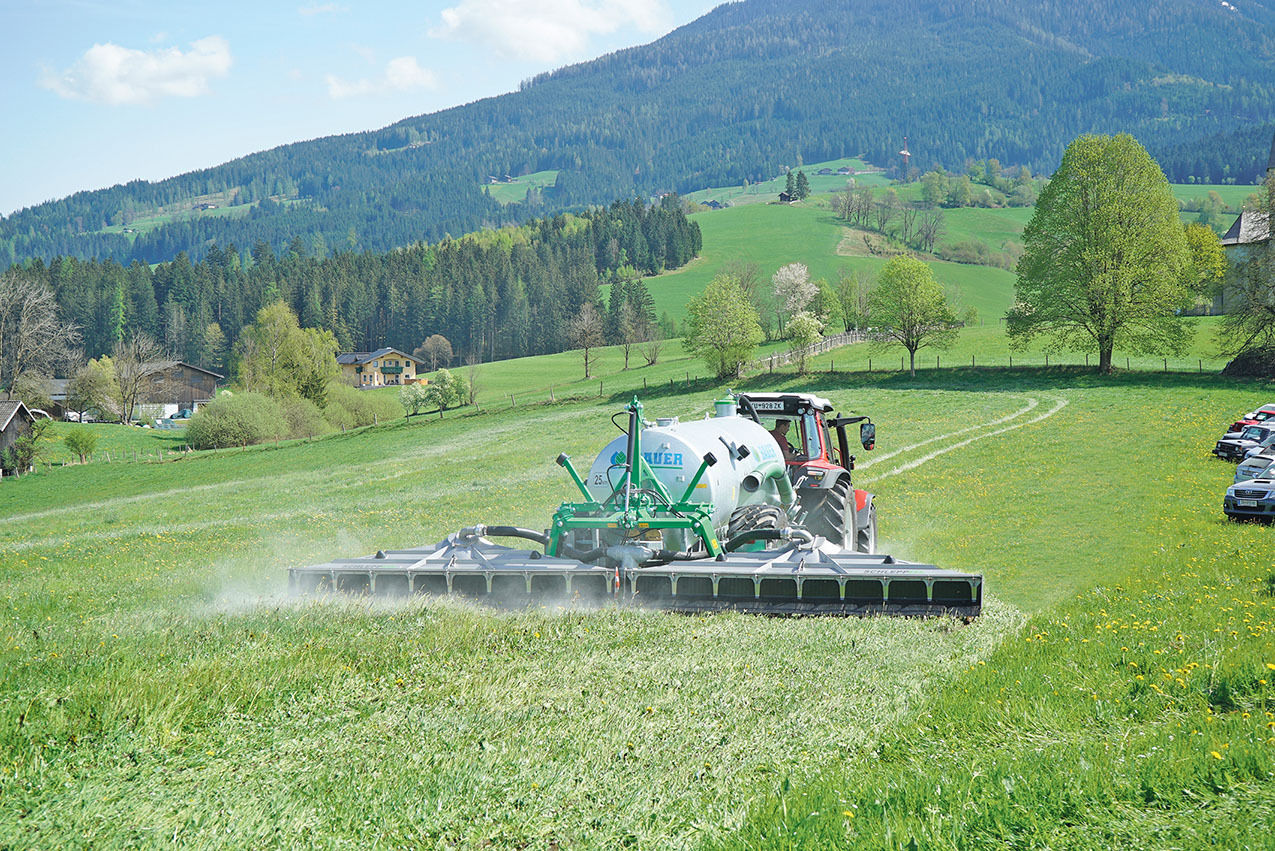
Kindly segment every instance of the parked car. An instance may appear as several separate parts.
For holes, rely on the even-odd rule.
[[[1248,456],[1238,465],[1234,480],[1237,483],[1258,478],[1275,477],[1275,454],[1268,450],[1262,453]]]
[[[1275,425],[1251,425],[1245,427],[1241,432],[1229,434],[1217,442],[1213,451],[1215,455],[1226,460],[1237,462],[1243,459],[1249,450],[1261,447],[1269,447],[1275,444]]]
[[[1256,519],[1269,521],[1275,518],[1275,478],[1264,477],[1232,485],[1227,489],[1224,499],[1223,510],[1229,519]]]
[[[1260,424],[1270,419],[1275,418],[1275,403],[1269,403],[1253,411],[1246,414],[1230,426],[1227,434],[1242,431],[1246,426]]]

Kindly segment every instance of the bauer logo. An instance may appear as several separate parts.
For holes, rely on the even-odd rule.
[[[652,467],[683,467],[683,453],[661,452],[643,452],[643,457]]]

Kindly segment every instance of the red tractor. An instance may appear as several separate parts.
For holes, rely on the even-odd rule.
[[[875,442],[875,427],[867,416],[837,416],[830,401],[817,395],[804,393],[746,393],[738,396],[739,412],[768,428],[783,452],[790,479],[798,498],[796,523],[842,547],[865,553],[875,553],[877,538],[877,522],[872,493],[853,488],[851,477],[855,459],[849,450],[851,444],[846,432],[847,426],[859,424],[858,442],[867,450],[873,450]],[[755,518],[749,525],[756,526]]]

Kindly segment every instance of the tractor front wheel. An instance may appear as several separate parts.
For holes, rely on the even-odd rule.
[[[854,528],[853,518],[853,506],[848,478],[843,477],[829,489],[823,492],[818,502],[812,506],[807,515],[807,526],[810,532],[823,537],[836,546],[847,547]]]

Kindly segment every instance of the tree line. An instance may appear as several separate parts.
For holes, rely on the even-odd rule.
[[[388,345],[408,352],[432,335],[445,336],[453,350],[448,357],[467,363],[562,351],[572,345],[571,321],[586,303],[605,313],[600,286],[610,283],[624,293],[632,280],[682,266],[699,252],[703,241],[697,224],[688,220],[676,195],[653,204],[635,200],[501,228],[382,253],[343,251],[330,255],[296,237],[282,255],[260,240],[246,253],[235,245],[211,246],[201,261],[184,254],[154,266],[62,257],[12,267],[8,275],[50,291],[60,319],[75,328],[84,358],[110,354],[118,343],[141,331],[155,339],[178,359],[227,375],[243,330],[261,308],[278,301],[290,307],[304,327],[326,330],[342,350],[369,350]]]

